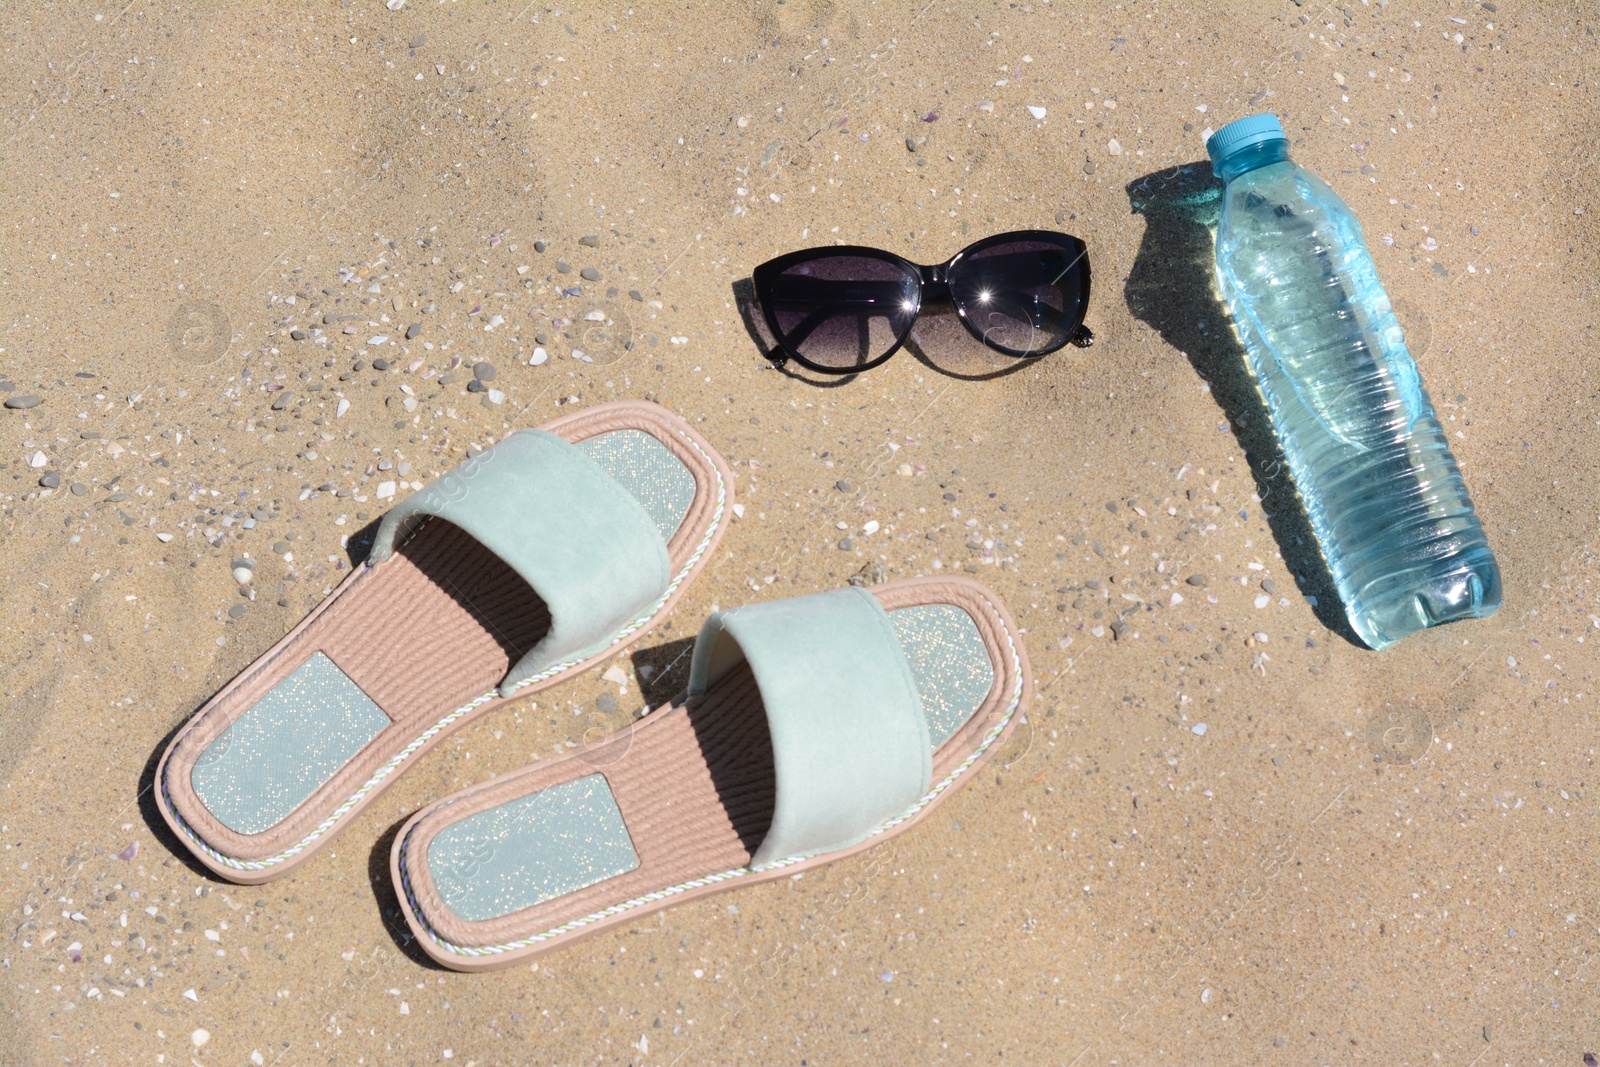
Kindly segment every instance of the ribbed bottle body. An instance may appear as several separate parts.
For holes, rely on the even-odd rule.
[[[1490,614],[1500,605],[1499,570],[1353,213],[1325,183],[1278,152],[1278,161],[1229,176],[1216,238],[1219,282],[1265,397],[1288,464],[1355,632],[1375,649],[1424,627]]]

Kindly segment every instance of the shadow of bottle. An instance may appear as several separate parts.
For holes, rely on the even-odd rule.
[[[1148,174],[1125,186],[1132,210],[1145,218],[1145,233],[1123,292],[1129,311],[1186,356],[1223,411],[1250,468],[1268,525],[1302,594],[1314,599],[1313,610],[1321,623],[1357,647],[1367,648],[1351,627],[1302,502],[1294,486],[1265,403],[1215,284],[1214,228],[1220,211],[1222,186],[1204,160]]]

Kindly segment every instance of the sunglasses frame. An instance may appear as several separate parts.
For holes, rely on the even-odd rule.
[[[752,273],[753,291],[764,320],[776,343],[768,358],[777,365],[792,360],[817,373],[843,376],[854,374],[877,367],[893,357],[906,343],[931,293],[934,301],[950,303],[972,337],[988,348],[1019,359],[1034,359],[1056,352],[1070,343],[1086,347],[1093,339],[1083,325],[1090,297],[1091,275],[1086,243],[1075,236],[1056,231],[1021,230],[992,235],[966,246],[942,264],[921,265],[893,253],[875,247],[850,245],[822,246],[788,253],[758,265]],[[786,344],[769,297],[775,280],[796,263],[844,255],[877,259],[897,266],[920,281],[913,309],[905,327],[885,354],[863,364],[846,367],[832,367],[812,362]],[[954,302],[949,285],[950,272],[964,259],[995,245],[1024,240],[1056,243],[1073,253],[1073,265],[1081,265],[1078,299],[1071,325],[1051,346],[1026,352],[1009,349],[985,338],[969,319],[965,309]]]

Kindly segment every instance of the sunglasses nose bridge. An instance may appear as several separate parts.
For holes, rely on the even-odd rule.
[[[945,304],[951,302],[951,293],[947,270],[943,264],[933,266],[919,266],[919,272],[922,290],[922,303],[927,304]]]

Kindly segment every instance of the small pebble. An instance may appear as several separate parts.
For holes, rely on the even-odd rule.
[[[580,271],[580,277],[589,281],[599,281],[601,276],[596,268],[585,268]]]
[[[42,398],[36,395],[26,394],[25,395],[9,397],[4,401],[4,407],[10,409],[30,409],[37,406],[42,402]]]
[[[1093,175],[1098,169],[1097,163],[1093,161],[1086,161],[1083,166],[1084,173],[1088,175]]]
[[[428,40],[428,34],[422,33],[412,38],[409,43],[409,47],[414,48],[419,48],[426,44]]]
[[[53,489],[59,487],[61,483],[61,477],[58,471],[48,471],[39,478],[39,485],[45,488]]]
[[[536,347],[530,356],[528,361],[528,365],[533,366],[538,366],[544,364],[548,359],[548,354],[544,348],[540,347]]]
[[[571,273],[572,269],[570,265],[563,259],[558,259],[556,266],[557,271],[564,274]]]
[[[486,361],[480,361],[474,365],[472,369],[474,377],[478,380],[484,382],[493,381],[496,377],[496,370],[490,362]]]
[[[611,715],[619,709],[619,703],[617,697],[609,692],[603,692],[597,697],[596,706],[601,715]]]
[[[248,611],[248,604],[241,603],[230,608],[227,613],[229,617],[236,620],[242,618]]]
[[[484,393],[488,391],[488,388],[483,381],[477,378],[472,378],[467,385],[467,391],[470,393]]]
[[[544,253],[547,249],[548,245],[546,241],[542,240],[536,240],[534,244],[534,250],[538,253]]]
[[[73,495],[78,496],[86,495],[88,491],[86,486],[79,482],[75,482],[70,485],[70,490]]]
[[[643,302],[644,298],[639,290],[630,290],[628,296],[636,302]]]
[[[906,149],[910,152],[915,153],[917,149],[916,139],[908,136],[905,140]]]
[[[597,247],[599,243],[599,239],[598,235],[587,235],[579,239],[580,244],[587,247]]]
[[[847,493],[852,491],[852,485],[847,481],[842,479],[836,482],[836,488],[838,491]]]
[[[1031,117],[1037,120],[1041,120],[1045,118],[1047,113],[1047,109],[1039,106],[1028,106],[1027,109]]]
[[[385,371],[389,369],[391,365],[387,359],[381,358],[377,358],[372,361],[372,369],[379,371]]]
[[[853,549],[853,543],[850,537],[843,537],[838,543],[838,549],[845,551],[849,551]]]
[[[420,323],[414,323],[407,327],[405,334],[405,339],[410,340],[415,339],[421,332],[422,327]]]
[[[303,329],[295,328],[290,331],[290,337],[296,341],[303,341],[307,339],[308,335]]]
[[[192,1044],[197,1048],[202,1047],[208,1043],[211,1037],[210,1033],[206,1030],[202,1028],[194,1030],[191,1036]]]
[[[1268,578],[1261,581],[1260,585],[1264,592],[1272,595],[1275,591],[1275,583],[1273,579]]]
[[[1195,574],[1186,579],[1187,584],[1197,587],[1205,587],[1207,584],[1207,578],[1202,574]]]

